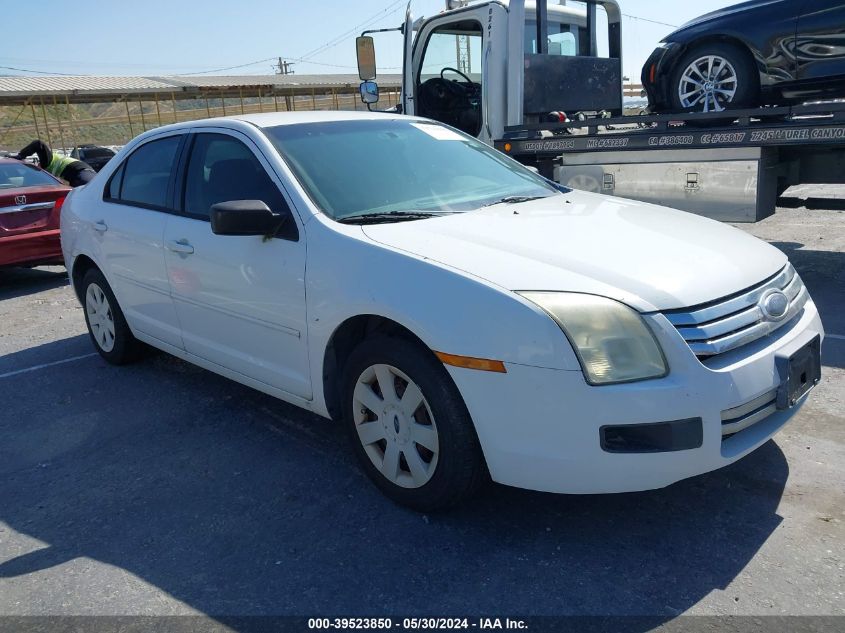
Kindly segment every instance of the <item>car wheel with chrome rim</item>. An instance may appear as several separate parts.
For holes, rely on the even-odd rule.
[[[412,341],[394,337],[378,336],[364,341],[352,352],[346,364],[344,374],[344,415],[355,451],[364,470],[377,486],[394,501],[420,511],[432,511],[452,506],[470,495],[484,479],[485,471],[483,459],[473,425],[465,405],[450,376],[433,352]]]
[[[736,45],[720,42],[713,42],[693,49],[679,61],[670,90],[674,108],[678,112],[698,112],[707,113],[720,112],[730,109],[754,106],[759,90],[754,64],[747,53]]]

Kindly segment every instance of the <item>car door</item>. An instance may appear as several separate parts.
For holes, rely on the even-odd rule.
[[[216,128],[193,133],[179,182],[180,215],[170,217],[165,230],[165,256],[172,295],[175,302],[186,351],[206,360],[265,384],[306,399],[312,398],[307,349],[305,296],[305,248],[304,235],[276,176],[254,143],[240,132]],[[290,215],[279,237],[215,235],[210,226],[210,207],[216,203],[244,199],[264,201],[274,212]]]
[[[842,80],[845,76],[845,0],[805,0],[802,4],[795,47],[795,54],[798,70],[798,79],[802,82],[822,82],[835,78]]]
[[[174,210],[172,202],[174,173],[185,135],[178,133],[154,137],[133,150],[113,174],[104,189],[103,200],[95,215],[94,231],[101,248],[107,275],[126,318],[135,330],[173,346],[182,347],[181,333],[174,303],[170,295],[170,286],[164,261],[163,240],[166,220]]]

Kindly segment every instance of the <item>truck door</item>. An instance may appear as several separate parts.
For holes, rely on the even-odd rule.
[[[471,8],[452,12],[441,19],[430,20],[423,27],[417,39],[414,54],[414,114],[434,119],[452,126],[474,136],[480,136],[484,124],[482,102],[483,78],[482,65],[485,45],[484,26],[487,16],[487,7]]]

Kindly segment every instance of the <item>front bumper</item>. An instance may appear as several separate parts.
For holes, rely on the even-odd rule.
[[[673,108],[670,93],[671,80],[675,69],[675,62],[683,52],[683,48],[679,43],[669,42],[656,48],[649,57],[643,67],[641,74],[641,81],[648,98],[650,111],[654,113],[669,111]]]
[[[665,378],[627,384],[595,387],[587,384],[580,371],[564,371],[509,364],[505,375],[448,367],[471,413],[492,478],[499,483],[535,490],[563,493],[611,493],[654,489],[731,464],[763,444],[799,410],[804,401],[790,409],[779,410],[739,432],[723,437],[723,414],[749,403],[778,388],[781,381],[775,359],[791,353],[824,333],[815,304],[810,300],[792,325],[782,327],[771,336],[726,355],[717,366],[706,367],[694,355],[663,315],[648,316],[670,364],[670,374]],[[617,453],[602,449],[601,427],[684,420],[701,417],[703,431],[699,448],[667,452]]]
[[[63,263],[62,251],[60,241],[60,229],[54,229],[4,237],[0,237],[0,266],[29,266],[38,264],[57,263]]]

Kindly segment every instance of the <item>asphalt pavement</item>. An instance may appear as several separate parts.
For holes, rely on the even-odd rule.
[[[208,615],[214,617],[254,615],[650,615],[670,623],[679,614],[736,615],[845,615],[845,231],[845,202],[837,189],[796,188],[774,217],[742,228],[771,242],[790,256],[820,308],[828,335],[823,351],[823,379],[801,412],[771,441],[733,466],[652,492],[596,496],[550,495],[492,485],[478,498],[448,514],[422,515],[392,505],[361,474],[340,428],[330,422],[161,353],[127,367],[110,367],[95,354],[62,267],[0,272],[0,536],[0,615]]]

